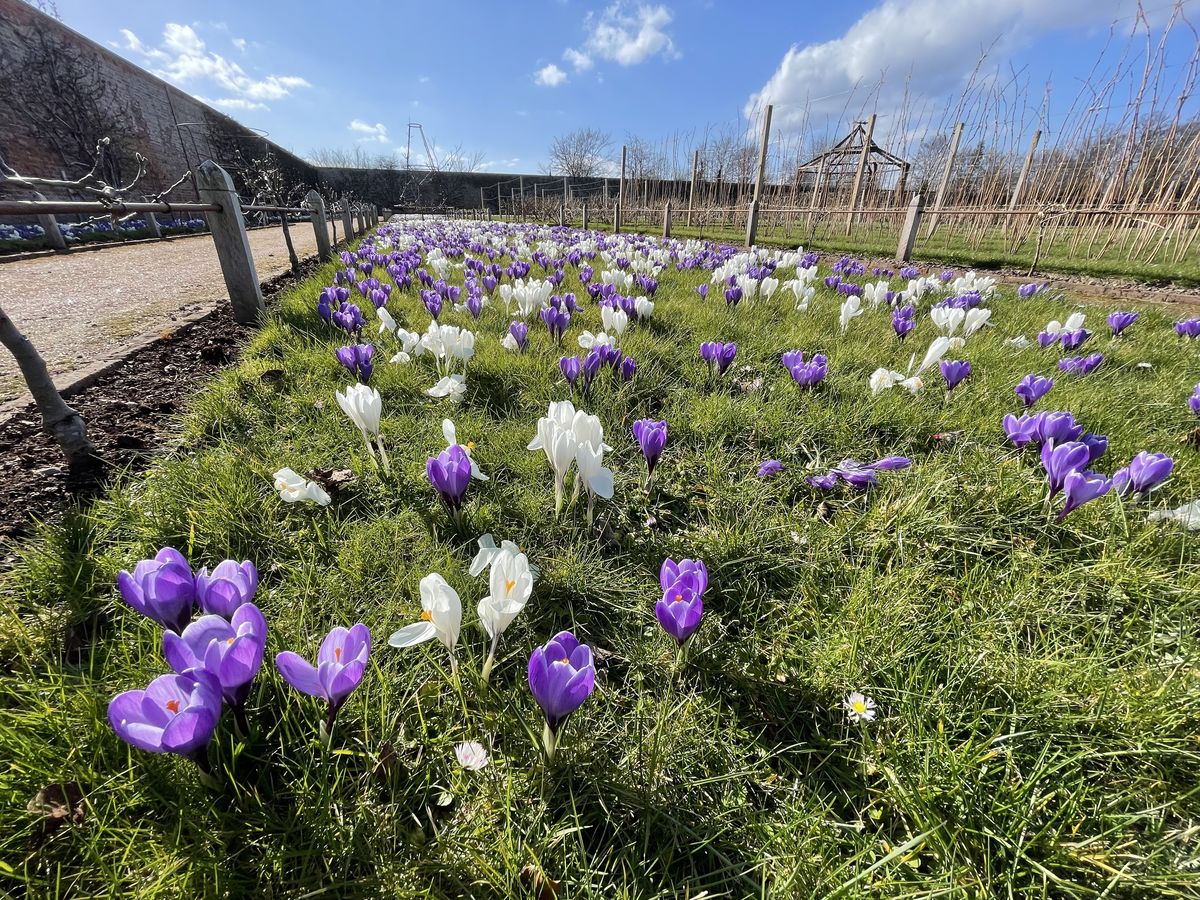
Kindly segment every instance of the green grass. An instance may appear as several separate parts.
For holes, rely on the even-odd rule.
[[[1170,284],[1187,288],[1200,287],[1200,253],[1190,252],[1180,261],[1172,261],[1169,255],[1159,255],[1153,262],[1147,259],[1153,247],[1136,251],[1132,243],[1140,237],[1132,230],[1122,233],[1121,239],[1104,248],[1104,237],[1089,244],[1090,230],[1078,249],[1069,244],[1074,229],[1065,226],[1048,238],[1035,271],[1040,277],[1048,274],[1122,278],[1153,284]],[[922,226],[913,256],[922,263],[982,269],[1006,268],[1027,271],[1034,257],[1036,234],[1014,249],[998,228],[971,240],[949,224],[942,224],[931,238]],[[823,252],[883,259],[895,259],[899,229],[898,223],[857,224],[850,237],[843,234],[842,220],[822,222],[812,235],[801,221],[794,226],[762,223],[756,241],[759,246],[793,248],[799,245],[817,247]],[[714,227],[687,227],[673,224],[672,235],[678,238],[699,238],[743,245],[746,229],[718,225]],[[661,234],[661,222],[626,223],[623,230]],[[611,232],[611,222],[589,222],[589,227]]]
[[[962,351],[977,372],[948,402],[934,385],[915,400],[899,389],[871,398],[866,377],[880,364],[900,368],[934,336],[928,318],[898,347],[885,312],[867,313],[837,335],[838,298],[822,286],[809,315],[759,301],[731,311],[695,296],[700,273],[663,273],[653,320],[628,332],[624,348],[640,361],[636,380],[621,389],[606,380],[582,406],[602,418],[617,489],[589,531],[580,505],[554,520],[551,475],[543,454],[524,449],[549,401],[567,397],[545,329],[534,322],[525,356],[499,348],[508,317],[485,310],[462,406],[429,400],[423,392],[435,379],[426,360],[376,369],[394,477],[381,480],[332,395],[347,379],[332,355],[340,341],[314,314],[316,292],[334,273],[330,266],[285,295],[239,363],[197,393],[174,448],[103,500],[21,545],[0,586],[0,889],[24,896],[533,897],[518,875],[529,864],[562,881],[562,897],[1100,897],[1194,897],[1200,889],[1200,685],[1196,639],[1200,597],[1200,540],[1173,526],[1147,524],[1145,507],[1106,497],[1054,524],[1037,459],[1006,447],[998,419],[1017,405],[1011,388],[1026,372],[1052,373],[1057,354],[1007,348],[1003,339],[1066,317],[1069,301],[996,299],[993,324]],[[225,721],[210,752],[228,782],[221,795],[203,788],[189,762],[127,748],[105,722],[108,698],[164,672],[159,628],[123,605],[114,576],[166,543],[182,549],[197,567],[229,557],[254,559],[263,575],[258,601],[269,621],[268,658],[250,699],[251,740],[240,742]],[[1110,472],[1142,448],[1175,454],[1178,472],[1150,506],[1177,505],[1200,495],[1200,469],[1185,400],[1197,378],[1195,346],[1179,344],[1166,317],[1148,309],[1123,342],[1109,343],[1099,306],[1087,310],[1106,364],[1087,378],[1060,378],[1040,407],[1069,409],[1112,443],[1099,467]],[[330,752],[317,740],[318,705],[283,685],[269,659],[286,647],[310,657],[331,625],[368,624],[376,647],[366,679],[343,709]],[[599,651],[597,692],[566,726],[563,749],[551,766],[538,753],[539,714],[524,682],[530,648],[568,627]],[[490,690],[478,683],[485,639],[473,611],[487,584],[466,574],[481,533],[518,541],[541,571],[531,602],[505,635]],[[703,558],[711,574],[704,621],[682,666],[653,618],[658,566],[665,556]],[[464,598],[460,680],[450,676],[441,645],[394,651],[385,638],[419,614],[417,582],[439,570]],[[491,481],[472,487],[462,532],[453,531],[424,476],[424,459],[444,446],[438,422],[449,414]],[[269,480],[282,467],[352,466],[359,481],[328,509],[283,505]],[[916,460],[866,494],[816,495],[802,478],[848,455],[871,460],[892,453]],[[25,806],[42,786],[76,780],[86,790],[86,818],[37,843],[41,823]],[[671,437],[650,494],[629,425],[647,414],[668,419]],[[829,352],[831,376],[818,391],[800,392],[778,362],[792,348]],[[709,381],[696,349],[707,338],[738,341],[734,377]],[[839,704],[851,689],[876,698],[881,717],[867,728],[848,725]],[[465,739],[492,746],[492,766],[477,774],[458,769],[452,745]],[[401,323],[421,331],[429,319],[413,293],[399,293],[388,307]],[[755,478],[757,463],[773,456],[787,467],[772,481]],[[567,336],[600,326],[592,303]],[[734,387],[760,376],[761,391]]]

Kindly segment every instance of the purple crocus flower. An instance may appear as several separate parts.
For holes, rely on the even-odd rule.
[[[1095,353],[1085,357],[1079,356],[1065,358],[1058,363],[1059,369],[1070,374],[1087,375],[1096,369],[1104,360],[1103,354]]]
[[[1194,318],[1190,319],[1177,321],[1174,326],[1178,336],[1193,339],[1200,337],[1200,318]]]
[[[1200,384],[1197,384],[1192,394],[1188,400],[1188,406],[1195,415],[1200,416]]]
[[[559,360],[559,368],[563,375],[571,386],[574,386],[581,372],[581,359],[577,356],[564,357]]]
[[[912,460],[907,457],[895,455],[882,458],[870,464],[869,468],[880,470],[889,471],[905,469],[912,465]]]
[[[521,353],[526,350],[528,342],[528,325],[520,321],[513,321],[509,327],[509,332]]]
[[[193,669],[184,674],[163,675],[151,681],[145,690],[126,691],[113,698],[108,707],[108,719],[115,733],[128,744],[151,753],[173,753],[192,759],[206,773],[210,771],[207,760],[207,748],[220,718],[222,699],[220,686],[215,677],[203,669]]]
[[[1038,334],[1036,339],[1039,346],[1044,349],[1058,342],[1059,340],[1059,335],[1051,332],[1043,331]]]
[[[808,476],[806,480],[810,485],[821,490],[833,490],[836,486],[838,479],[837,473],[831,472],[823,475]]]
[[[256,605],[248,603],[239,607],[229,621],[220,616],[205,615],[192,622],[179,634],[171,630],[164,631],[162,647],[167,662],[176,673],[183,674],[192,669],[203,669],[217,679],[224,699],[234,710],[243,734],[248,732],[244,718],[243,708],[253,679],[260,669],[264,657],[267,629],[266,620]]]
[[[1114,337],[1119,337],[1123,335],[1124,331],[1134,324],[1139,317],[1139,313],[1126,311],[1116,311],[1108,314],[1107,321]]]
[[[725,289],[725,299],[729,307],[736,307],[743,297],[743,292],[741,286],[735,286]]]
[[[655,616],[664,630],[677,641],[680,647],[684,646],[699,626],[703,612],[703,595],[696,592],[686,583],[681,581],[665,592],[663,597],[657,601],[655,608]]]
[[[788,370],[795,382],[803,387],[813,387],[822,381],[828,374],[828,366],[826,354],[814,354],[811,361],[806,362],[802,351],[797,350],[784,353],[781,358],[783,364]]]
[[[368,382],[373,370],[373,363],[374,347],[370,344],[354,344],[335,349],[335,355],[338,361],[354,376],[362,383]]]
[[[483,306],[483,302],[481,294],[474,292],[469,294],[465,304],[473,319],[478,320],[482,312]]]
[[[1107,452],[1108,446],[1108,440],[1106,436],[1088,432],[1079,437],[1079,441],[1089,448],[1089,459],[1087,465],[1091,465]]]
[[[337,311],[333,312],[331,316],[333,323],[352,336],[358,334],[365,324],[365,320],[359,307],[353,303],[343,302]]]
[[[1018,296],[1023,299],[1027,299],[1035,295],[1041,290],[1042,286],[1036,283],[1027,283],[1019,286],[1017,290]]]
[[[941,362],[939,367],[947,386],[947,392],[951,391],[971,374],[971,365],[969,361],[947,360]]]
[[[912,266],[904,266],[899,271],[899,277],[906,280],[910,280],[918,278],[920,276],[920,272],[919,268]]]
[[[361,683],[371,650],[371,635],[365,624],[359,623],[348,629],[339,626],[332,629],[324,639],[318,653],[316,667],[292,651],[281,651],[275,658],[276,667],[285,681],[302,693],[325,700],[328,705],[327,718],[322,724],[322,735],[328,739],[338,711],[355,688]]]
[[[681,585],[685,585],[696,594],[702,596],[706,591],[708,584],[708,572],[705,564],[701,560],[682,559],[677,562],[668,557],[660,566],[660,585],[665,595],[671,592]]]
[[[1022,379],[1014,389],[1015,393],[1021,398],[1027,408],[1032,406],[1052,388],[1054,383],[1052,379],[1033,374],[1029,374]]]
[[[667,439],[668,429],[666,420],[655,420],[647,418],[636,421],[632,427],[632,433],[637,440],[648,465],[648,481],[661,456]]]
[[[557,343],[561,343],[564,334],[570,322],[570,315],[563,309],[551,306],[541,310],[540,317],[547,326],[553,340]]]
[[[911,305],[896,309],[892,315],[892,325],[895,333],[899,340],[903,341],[906,336],[916,327],[915,312],[915,308]]]
[[[628,382],[632,380],[636,372],[636,360],[630,356],[625,356],[622,360],[620,366],[621,377],[624,382]]]
[[[782,471],[783,465],[779,460],[769,459],[764,461],[758,466],[757,475],[760,478],[772,477]]]
[[[422,290],[420,294],[423,304],[434,320],[438,319],[443,307],[443,297],[437,290]]]
[[[1036,430],[1039,423],[1041,414],[1034,415],[1026,413],[1019,416],[1008,414],[1003,417],[1002,424],[1008,439],[1018,448],[1022,447],[1026,444],[1037,440]]]
[[[140,561],[131,573],[124,570],[118,573],[117,584],[123,599],[132,607],[143,615],[168,628],[181,631],[190,619],[196,598],[196,585],[192,570],[186,559],[175,548],[165,547],[160,550],[153,559]]]
[[[718,342],[705,342],[700,345],[700,357],[708,363],[710,372],[715,368],[718,375],[723,375],[728,369],[736,356],[737,348],[734,342],[724,343]]]
[[[553,757],[561,727],[569,716],[578,709],[594,690],[596,673],[591,649],[582,643],[569,631],[561,631],[543,645],[534,649],[528,665],[528,681],[531,692],[546,717],[543,742],[548,757]]]
[[[1082,471],[1076,470],[1067,474],[1064,480],[1063,489],[1065,500],[1064,508],[1056,518],[1060,521],[1071,512],[1088,502],[1106,494],[1113,486],[1113,481],[1105,476],[1089,471]]]
[[[1064,411],[1038,413],[1033,418],[1035,422],[1034,440],[1041,444],[1052,441],[1056,443],[1064,443],[1077,440],[1083,431],[1083,427],[1075,419],[1072,413]]]
[[[1112,481],[1119,495],[1125,496],[1131,493],[1147,493],[1167,479],[1173,470],[1174,460],[1165,454],[1140,451],[1127,466],[1114,473]]]
[[[460,512],[465,494],[470,484],[471,476],[471,459],[462,445],[454,444],[436,456],[427,459],[427,475],[431,483],[456,519]]]
[[[493,293],[498,283],[496,278],[490,274],[486,274],[479,280],[483,288],[489,296]]]
[[[253,599],[258,585],[258,574],[255,565],[247,560],[240,563],[227,559],[218,564],[210,574],[206,566],[196,574],[195,584],[197,601],[204,612],[230,619],[239,607]]]
[[[696,288],[696,291],[702,299],[706,299],[708,295],[709,287],[708,283],[703,283]]]
[[[583,385],[585,392],[598,373],[600,368],[609,358],[605,347],[593,347],[586,355],[582,362],[581,369],[583,377]]]
[[[831,474],[835,475],[854,487],[869,487],[878,483],[876,472],[873,467],[865,466],[854,459],[845,459],[836,467],[832,470]]]
[[[1086,329],[1081,328],[1074,331],[1061,333],[1060,340],[1062,349],[1069,352],[1078,349],[1092,333]]]
[[[1066,478],[1070,473],[1082,470],[1090,462],[1091,450],[1087,445],[1077,441],[1070,441],[1059,445],[1051,441],[1044,444],[1041,451],[1041,461],[1047,475],[1050,489],[1049,496],[1052,498],[1062,490]]]

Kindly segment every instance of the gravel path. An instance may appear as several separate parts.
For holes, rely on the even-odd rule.
[[[116,353],[134,337],[161,331],[182,316],[229,302],[211,238],[206,234],[157,242],[0,263],[0,302],[21,331],[38,347],[60,386],[68,380],[70,373]],[[288,256],[281,229],[272,227],[249,231],[249,239],[260,280],[266,280],[289,270]],[[0,347],[0,403],[27,396],[14,360]],[[296,252],[302,258],[316,252],[313,229],[305,223],[292,224],[291,233]]]

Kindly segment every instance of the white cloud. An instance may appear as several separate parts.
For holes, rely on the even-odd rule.
[[[753,117],[763,105],[774,103],[774,120],[782,129],[804,126],[807,115],[839,115],[856,89],[871,92],[884,80],[877,99],[880,110],[897,101],[907,85],[915,94],[935,98],[961,86],[971,74],[985,49],[998,60],[1049,31],[1105,24],[1132,7],[1128,0],[885,0],[858,19],[841,37],[818,44],[792,45],[767,83],[749,98],[745,106],[746,117]]]
[[[673,21],[673,13],[664,5],[641,5],[634,8],[625,0],[616,0],[597,17],[589,13],[585,25],[591,30],[584,46],[586,53],[572,50],[567,51],[588,59],[589,66],[593,57],[612,61],[624,66],[637,65],[658,54],[669,60],[680,56],[671,37],[665,29]],[[577,65],[573,56],[570,61]]]
[[[198,96],[195,98],[215,108],[239,111],[247,111],[264,110],[268,109],[267,105],[259,102],[242,98],[226,98],[208,99]]]
[[[584,53],[572,48],[567,48],[563,54],[563,59],[570,64],[571,64],[576,72],[586,71],[592,67],[593,63],[591,57]]]
[[[535,82],[539,85],[550,87],[555,87],[560,85],[567,80],[567,73],[561,69],[556,64],[551,63],[540,69],[535,74]]]
[[[358,142],[375,142],[386,144],[390,142],[387,126],[382,123],[371,124],[359,119],[353,119],[348,126],[349,130],[362,136],[358,138]]]
[[[244,38],[233,38],[231,42],[235,48],[242,52],[246,52],[248,41]]]
[[[252,76],[236,63],[208,49],[192,26],[169,22],[165,27],[161,43],[156,47],[145,44],[129,29],[121,29],[125,49],[139,55],[154,74],[180,86],[206,82],[219,88],[230,95],[225,104],[229,108],[254,109],[268,108],[262,102],[285,98],[298,89],[312,86],[300,76],[271,74],[261,78]],[[242,49],[245,43],[244,39],[235,39],[234,44]]]
[[[421,75],[423,76],[419,76],[418,81],[421,84],[427,84],[430,80],[430,76],[426,75]]]

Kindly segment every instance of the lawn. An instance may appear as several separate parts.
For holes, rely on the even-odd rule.
[[[535,312],[523,354],[501,346],[511,320],[498,293],[476,321],[447,302],[440,318],[478,334],[461,403],[426,395],[438,377],[428,356],[390,363],[400,346],[361,297],[391,474],[381,472],[334,396],[354,381],[333,354],[348,338],[317,315],[318,294],[343,266],[335,261],[283,296],[235,366],[204,387],[149,470],[17,547],[0,584],[0,798],[0,889],[22,896],[529,897],[575,897],[1009,897],[1196,896],[1200,889],[1200,657],[1200,539],[1177,524],[1147,517],[1200,497],[1200,452],[1187,399],[1200,375],[1197,349],[1150,307],[1119,341],[1110,338],[1103,307],[1087,307],[1085,352],[1103,352],[1104,364],[1084,377],[1059,373],[1060,351],[1010,345],[1077,308],[1053,289],[1022,300],[1006,288],[985,299],[991,323],[947,357],[970,360],[973,374],[948,395],[934,366],[917,396],[898,386],[872,395],[868,377],[880,366],[906,373],[937,335],[926,295],[913,332],[899,344],[886,305],[839,326],[842,295],[822,283],[836,257],[825,256],[806,312],[786,289],[729,307],[709,268],[662,268],[650,318],[629,325],[620,348],[638,364],[631,381],[604,368],[585,395],[567,385],[557,364],[602,317],[570,262],[556,294],[572,290],[582,301],[559,348]],[[210,787],[192,761],[123,744],[105,717],[109,699],[167,672],[161,627],[123,602],[116,576],[167,545],[198,567],[248,558],[261,574],[255,601],[267,620],[266,658],[246,702],[249,737],[239,737],[227,712],[207,752],[220,786]],[[1029,372],[1056,378],[1034,410],[1066,410],[1110,443],[1093,467],[1110,475],[1143,449],[1175,457],[1173,476],[1145,500],[1108,493],[1057,522],[1036,448],[1014,449],[1000,420],[1021,405],[1012,388]],[[614,480],[613,499],[597,498],[592,526],[582,497],[557,515],[548,456],[527,449],[550,402],[568,400],[600,418]],[[280,650],[312,659],[325,633],[359,621],[374,638],[366,671],[323,741],[324,705],[288,686],[273,663]],[[526,681],[530,652],[566,628],[594,650],[596,690],[564,724],[552,759],[542,751],[542,715]],[[531,599],[503,635],[489,684],[479,675],[489,644],[475,611],[489,581],[468,571],[483,534],[518,543],[538,571]],[[703,560],[709,576],[701,624],[682,652],[654,618],[665,558]],[[421,618],[420,581],[435,571],[462,597],[456,670],[438,640],[397,650],[387,636]],[[563,229],[432,222],[379,228],[380,235],[463,248],[469,241],[552,240],[551,258],[585,237]],[[471,481],[457,526],[427,479],[426,459],[445,450],[445,416],[489,481]],[[329,506],[282,502],[271,477],[278,468],[353,470]],[[848,457],[867,462],[897,455],[913,460],[867,488],[818,489],[808,482]],[[415,286],[393,290],[386,309],[401,327],[423,333],[431,320]],[[632,424],[648,416],[668,422],[668,439],[650,483]],[[794,382],[780,356],[794,349],[828,354],[828,377],[809,390]],[[85,798],[51,829],[34,795],[71,785]],[[726,375],[710,374],[697,349],[712,340],[737,342],[737,356]],[[660,245],[649,238],[598,236],[613,260]],[[478,772],[459,765],[455,745],[479,741],[491,760]],[[875,700],[875,720],[854,723],[842,704],[853,691]],[[774,477],[755,474],[768,458],[783,464]],[[601,254],[580,264],[616,269]],[[703,251],[676,242],[680,260]]]

